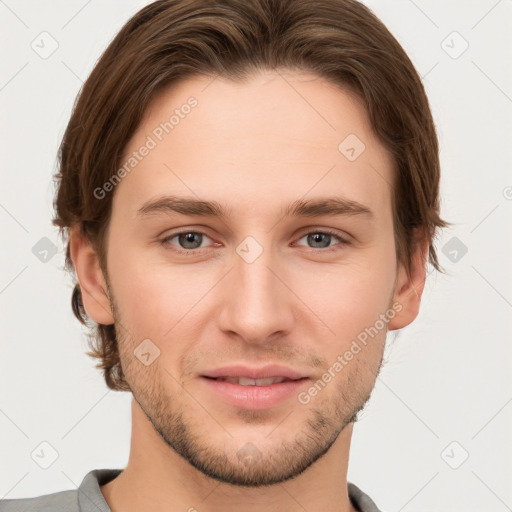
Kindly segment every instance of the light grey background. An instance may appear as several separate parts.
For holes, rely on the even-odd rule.
[[[442,167],[442,217],[456,225],[441,234],[437,247],[446,276],[433,272],[428,278],[419,319],[402,331],[392,349],[369,404],[354,428],[348,478],[368,493],[384,511],[473,511],[500,512],[512,509],[512,387],[511,383],[512,299],[512,159],[510,149],[512,127],[512,0],[450,1],[374,0],[366,2],[400,41],[423,77],[438,129]],[[86,356],[86,336],[70,309],[71,278],[62,271],[65,249],[51,224],[57,149],[78,91],[103,50],[129,17],[149,2],[101,0],[0,0],[0,156],[1,170],[0,193],[1,256],[0,275],[1,340],[0,349],[0,498],[29,497],[77,487],[90,469],[124,467],[128,460],[130,433],[130,394],[109,391],[93,361]],[[55,53],[43,59],[30,45],[51,49],[52,39],[59,43]],[[46,470],[38,465],[51,462],[52,449],[40,443],[49,443],[59,456]],[[58,247],[55,256],[41,252],[51,242]]]

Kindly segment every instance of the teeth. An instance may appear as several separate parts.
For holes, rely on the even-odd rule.
[[[242,377],[222,377],[217,379],[228,382],[246,386],[253,385],[260,386],[264,386],[282,382],[288,379],[284,377],[279,377],[259,379],[254,379]]]

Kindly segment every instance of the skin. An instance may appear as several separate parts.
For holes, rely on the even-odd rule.
[[[402,329],[417,317],[425,279],[427,239],[420,240],[409,276],[396,262],[390,191],[394,163],[374,134],[364,107],[355,96],[312,74],[282,70],[256,73],[244,83],[202,76],[188,79],[164,91],[154,101],[126,149],[126,155],[137,150],[156,127],[193,95],[199,104],[115,187],[111,222],[108,234],[107,273],[101,270],[95,251],[75,226],[71,234],[71,252],[88,317],[101,324],[116,324],[122,367],[133,393],[131,450],[128,465],[118,477],[100,488],[113,512],[151,511],[251,511],[355,510],[347,495],[347,471],[353,424],[371,394],[381,366],[387,330]],[[292,367],[311,377],[304,390],[317,381],[358,336],[396,303],[402,308],[308,404],[302,403],[294,396],[269,409],[258,411],[232,407],[213,394],[198,377],[205,370],[242,361],[253,367],[272,362]],[[231,213],[226,219],[166,213],[139,218],[136,211],[148,200],[165,193],[220,202]],[[375,213],[372,221],[362,215],[283,218],[280,210],[293,201],[331,196],[335,193],[364,204]],[[353,132],[367,147],[353,163],[337,149],[341,141]],[[264,248],[257,260],[247,263],[235,250],[249,234]],[[134,356],[134,350],[148,337],[161,353],[148,367]],[[206,233],[187,246],[176,236],[162,245],[162,240],[178,231]],[[334,236],[307,237],[329,228],[352,242],[344,245]],[[258,455],[249,462],[238,457],[244,447]],[[201,245],[192,256],[182,256],[175,251]]]

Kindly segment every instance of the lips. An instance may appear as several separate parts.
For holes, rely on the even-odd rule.
[[[305,373],[285,366],[273,364],[257,368],[239,364],[235,365],[227,366],[205,371],[201,376],[222,381],[230,382],[242,385],[253,385],[260,386],[269,385],[286,381],[303,379],[307,377]]]
[[[260,368],[249,368],[245,366],[235,366],[220,368],[206,372],[207,374],[199,375],[199,386],[205,386],[206,393],[210,394],[215,400],[219,399],[225,404],[239,409],[254,410],[267,410],[287,403],[290,407],[294,405],[293,399],[308,383],[309,377],[298,371],[281,366],[273,365]]]
[[[245,386],[255,385],[256,386],[265,386],[280,383],[286,381],[290,381],[295,379],[289,379],[285,377],[272,377],[268,378],[254,379],[246,377],[219,377],[214,380],[222,381]]]

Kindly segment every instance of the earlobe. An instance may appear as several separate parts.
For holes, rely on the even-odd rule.
[[[81,289],[83,305],[88,317],[99,324],[108,325],[113,324],[114,320],[107,292],[106,284],[97,255],[90,243],[88,239],[84,234],[79,225],[75,225],[70,230],[69,242],[70,244],[70,254],[75,270],[76,275]]]
[[[417,240],[416,248],[412,259],[410,276],[404,266],[400,266],[397,279],[392,303],[399,303],[401,308],[397,315],[388,323],[388,330],[394,330],[403,328],[412,323],[419,313],[421,298],[424,289],[426,278],[426,267],[429,243],[429,239],[425,236]]]

